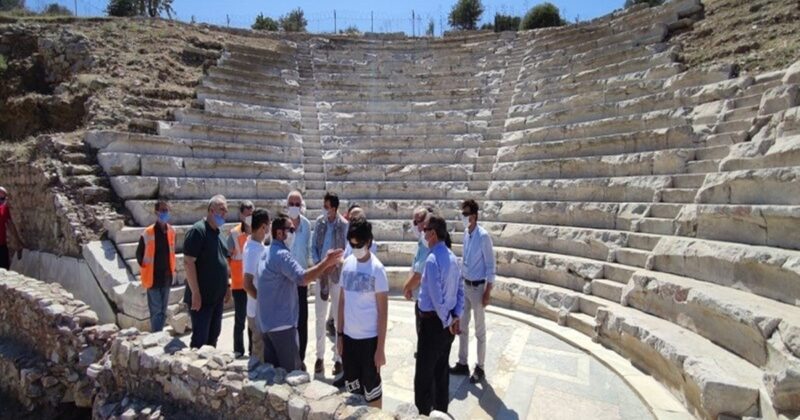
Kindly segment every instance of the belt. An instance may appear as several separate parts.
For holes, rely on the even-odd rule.
[[[473,281],[465,279],[464,280],[465,284],[468,286],[476,287],[481,285],[485,283],[485,280],[479,280]]]
[[[420,318],[425,319],[436,317],[437,315],[435,311],[422,311],[420,310],[418,305],[415,305],[416,313]]]

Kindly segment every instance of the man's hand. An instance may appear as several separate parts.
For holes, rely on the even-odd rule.
[[[201,297],[199,293],[192,293],[191,306],[191,310],[198,311],[201,309],[201,303],[202,305]]]
[[[380,371],[381,367],[385,365],[386,361],[385,354],[383,349],[377,349],[374,356],[374,362],[377,370],[380,374]]]
[[[406,300],[411,300],[413,296],[413,291],[409,284],[407,283],[406,283],[403,288],[403,294]]]
[[[491,296],[490,290],[486,290],[482,296],[482,303],[483,307],[487,307],[488,306],[490,302]]]
[[[328,267],[333,266],[340,262],[344,253],[344,249],[333,249],[328,251],[323,261],[323,264]]]
[[[458,317],[454,318],[453,319],[449,328],[451,334],[454,335],[459,335],[461,331],[460,328],[460,321]]]
[[[343,342],[343,336],[339,335],[339,333],[337,330],[336,342],[337,350],[340,357],[343,357],[343,347],[344,349]]]
[[[224,303],[226,304],[230,302],[232,298],[232,292],[230,287],[229,286],[226,290],[225,296],[224,299]]]

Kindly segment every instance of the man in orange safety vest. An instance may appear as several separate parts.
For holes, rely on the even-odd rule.
[[[155,205],[156,222],[144,229],[137,246],[136,257],[140,266],[141,284],[146,289],[149,310],[151,331],[155,332],[162,330],[166,320],[166,313],[169,300],[169,296],[176,269],[175,242],[176,235],[174,228],[168,224],[170,213],[170,206],[166,200],[158,200]]]

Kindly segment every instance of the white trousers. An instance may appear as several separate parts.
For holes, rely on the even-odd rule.
[[[317,359],[324,359],[326,340],[326,323],[329,313],[330,308],[335,325],[338,325],[338,304],[341,287],[337,284],[329,283],[329,301],[322,300],[320,296],[320,288],[315,286],[315,318],[316,346],[316,355]],[[333,362],[341,362],[341,358],[338,352],[337,347],[334,342],[333,349]]]
[[[465,298],[464,307],[464,312],[461,321],[461,332],[459,335],[459,346],[458,363],[466,366],[468,362],[469,342],[469,327],[472,313],[474,312],[475,318],[475,334],[477,341],[477,355],[478,359],[477,364],[483,368],[485,363],[486,345],[485,309],[482,303],[483,295],[486,287],[486,283],[476,286],[464,285]]]

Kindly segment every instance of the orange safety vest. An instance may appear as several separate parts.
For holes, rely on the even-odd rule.
[[[233,240],[234,246],[234,250],[229,250],[231,257],[229,258],[229,262],[231,278],[231,290],[242,290],[243,288],[244,275],[243,268],[244,249],[249,235],[241,231],[241,223],[232,228],[230,234]]]
[[[149,226],[144,230],[143,235],[145,250],[140,272],[142,285],[145,289],[153,287],[154,275],[155,242],[155,224]],[[176,233],[172,226],[167,225],[167,234],[170,256],[169,262],[171,271],[174,279],[176,268],[175,243]]]

